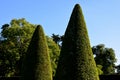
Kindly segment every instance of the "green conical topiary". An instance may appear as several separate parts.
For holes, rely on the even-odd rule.
[[[25,61],[23,65],[23,69],[22,76],[23,77],[22,80],[52,80],[52,73],[50,61],[50,57],[48,51],[48,47],[46,42],[46,38],[43,31],[42,27],[39,25],[38,25],[34,33],[29,46],[28,49],[25,59]]]
[[[85,23],[83,14],[82,13],[81,6],[80,8],[79,4],[76,4],[74,8],[69,22],[65,33],[62,45],[59,61],[58,63],[58,67],[56,73],[55,80],[99,80],[98,73],[96,67],[96,66],[93,55],[90,44],[88,34],[86,27],[86,23]]]

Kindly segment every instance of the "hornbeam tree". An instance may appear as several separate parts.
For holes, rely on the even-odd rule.
[[[29,46],[27,51],[26,58],[25,56],[22,72],[22,80],[52,80],[52,71],[50,61],[50,57],[48,51],[48,47],[46,41],[46,40],[42,27],[39,25],[38,25],[34,33]]]
[[[63,40],[61,51],[58,63],[58,65],[56,73],[55,80],[99,80],[98,74],[96,66],[93,55],[92,50],[91,48],[89,39],[87,30],[85,20],[84,22],[84,17],[82,13],[81,6],[80,8],[79,4],[76,4],[71,15],[70,20],[67,27]]]

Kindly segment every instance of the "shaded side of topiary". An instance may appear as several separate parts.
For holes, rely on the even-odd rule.
[[[38,25],[34,33],[29,46],[28,49],[24,62],[23,67],[22,71],[23,70],[22,76],[24,77],[21,79],[26,80],[52,80],[52,71],[50,61],[50,57],[48,51],[48,47],[46,42],[46,38],[43,31],[42,27],[39,25]]]
[[[80,8],[79,4],[76,4],[74,8],[67,27],[64,37],[62,45],[62,47],[59,60],[58,65],[58,67],[56,73],[55,80],[99,80],[98,74],[95,62],[93,56],[93,54],[91,48],[89,39],[88,34],[86,27],[86,23],[85,23],[83,14],[82,13],[81,6]]]

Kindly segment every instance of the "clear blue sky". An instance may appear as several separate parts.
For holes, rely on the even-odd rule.
[[[75,4],[78,3],[81,5],[88,30],[91,43],[91,46],[93,46],[103,43],[101,44],[105,44],[105,46],[109,48],[113,48],[115,50],[116,56],[118,60],[117,64],[120,64],[120,42],[119,44],[120,39],[119,34],[120,36],[120,0],[57,0],[59,1],[53,0],[1,0],[0,3],[0,26],[1,26],[6,23],[9,23],[12,19],[17,18],[15,19],[24,18],[29,22],[35,24],[41,24],[43,27],[46,34],[47,35],[51,36],[52,34],[53,33],[63,35],[67,26],[71,13]]]

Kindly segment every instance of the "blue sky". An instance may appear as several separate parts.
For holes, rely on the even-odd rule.
[[[9,23],[12,19],[16,18],[17,19],[24,18],[29,22],[33,24],[41,24],[43,27],[46,34],[47,35],[51,36],[52,34],[53,33],[63,35],[67,26],[71,14],[74,6],[77,2],[78,3],[81,5],[86,23],[88,30],[91,43],[91,46],[94,46],[100,44],[105,44],[105,46],[109,48],[113,48],[115,51],[117,59],[117,64],[120,64],[120,42],[119,44],[120,39],[119,34],[120,36],[120,0],[58,0],[60,1],[52,0],[1,0],[0,3],[0,26],[1,26],[6,23]]]

